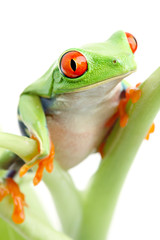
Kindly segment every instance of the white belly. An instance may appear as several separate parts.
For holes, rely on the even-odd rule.
[[[58,96],[56,101],[54,114],[47,116],[47,122],[48,126],[51,136],[53,142],[55,146],[55,158],[60,164],[63,168],[68,169],[76,165],[86,158],[90,153],[95,152],[106,135],[108,130],[105,126],[105,124],[116,111],[119,101],[119,97],[121,89],[121,85],[119,84],[112,90],[108,92],[105,88],[105,84],[92,89],[82,92],[65,94]]]

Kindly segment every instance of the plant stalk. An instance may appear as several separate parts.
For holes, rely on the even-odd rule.
[[[74,185],[74,184],[69,174],[59,166],[57,162],[55,162],[54,165],[54,169],[53,173],[49,174],[46,172],[44,172],[43,180],[48,188],[50,192],[56,206],[56,208],[60,217],[62,226],[65,233],[74,239],[76,235],[82,220],[82,212],[83,214],[81,196],[79,192]]]
[[[133,105],[130,101],[127,106],[127,111],[129,115],[129,120],[127,126],[120,129],[119,120],[116,124],[106,142],[105,149],[105,155],[98,170],[92,178],[88,187],[84,194],[84,214],[82,223],[76,240],[106,240],[107,235],[114,211],[121,189],[138,149],[146,135],[150,126],[152,123],[160,107],[160,67],[139,87],[142,91],[142,95],[138,102]]]

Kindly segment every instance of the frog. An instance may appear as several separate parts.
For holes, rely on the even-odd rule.
[[[134,89],[128,88],[124,79],[128,76],[136,71],[137,67],[134,55],[137,49],[137,42],[134,36],[127,32],[121,31],[117,31],[107,40],[103,42],[93,43],[85,45],[80,48],[70,48],[62,53],[58,59],[54,62],[42,77],[24,89],[20,96],[18,107],[18,121],[22,135],[35,140],[38,145],[38,154],[27,159],[22,159],[9,150],[13,149],[7,145],[6,150],[0,140],[0,147],[3,147],[1,158],[4,162],[3,166],[9,168],[14,162],[14,166],[7,176],[7,183],[3,190],[12,185],[17,189],[22,198],[23,205],[25,205],[24,197],[13,181],[14,176],[19,172],[20,177],[25,175],[29,169],[38,165],[33,182],[35,186],[41,181],[45,167],[49,174],[53,169],[53,159],[58,162],[63,169],[67,170],[72,168],[80,163],[88,156],[93,153],[98,152],[116,120],[120,117],[121,127],[127,125],[128,117],[125,110],[126,103],[133,98],[135,103],[140,96],[140,91],[137,87]],[[8,150],[10,155],[7,163],[6,152]],[[5,197],[4,193],[1,198]]]

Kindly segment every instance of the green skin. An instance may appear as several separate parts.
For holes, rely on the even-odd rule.
[[[25,195],[30,197],[26,200],[30,207],[26,211],[26,219],[24,223],[19,225],[14,224],[11,219],[11,215],[13,210],[13,205],[9,196],[4,199],[0,205],[0,217],[8,223],[0,221],[0,228],[3,227],[2,238],[7,239],[6,234],[10,224],[18,232],[12,233],[12,240],[15,233],[15,239],[44,239],[47,232],[47,239],[64,239],[86,240],[90,239],[95,240],[104,240],[108,231],[118,197],[124,181],[139,147],[160,107],[160,67],[140,86],[142,95],[138,102],[132,105],[131,100],[127,106],[127,113],[130,117],[126,128],[121,128],[118,120],[115,125],[105,144],[103,160],[83,194],[77,190],[68,172],[63,170],[56,161],[55,164],[55,170],[52,175],[44,172],[43,179],[51,193],[59,215],[63,229],[66,235],[56,231],[49,223],[44,211],[42,211],[41,202],[38,198],[34,196],[35,191],[29,183],[33,179],[33,174],[27,174],[21,179],[17,177],[16,179]],[[6,133],[0,133],[0,173],[0,179],[6,176],[8,169],[12,163],[21,160],[17,157],[15,158],[15,153],[28,164],[31,162],[48,154],[50,149],[46,117],[42,108],[40,97],[44,97],[49,99],[54,97],[56,101],[62,96],[62,100],[69,96],[75,100],[69,102],[69,105],[77,99],[76,105],[81,100],[80,96],[85,96],[85,106],[90,98],[91,93],[97,93],[92,100],[96,97],[96,101],[101,95],[101,90],[100,86],[105,86],[107,91],[107,96],[110,95],[110,91],[114,92],[122,78],[135,71],[136,67],[133,54],[130,48],[124,32],[121,31],[116,33],[107,41],[103,43],[93,44],[84,47],[80,49],[71,49],[80,51],[86,57],[88,64],[88,70],[80,78],[70,79],[64,76],[59,69],[59,60],[36,82],[25,89],[20,98],[19,109],[20,113],[19,117],[32,133],[39,139],[41,146],[41,152],[39,156],[37,142],[30,138]],[[111,98],[110,109],[114,108],[115,100]],[[82,112],[80,108],[75,114],[80,118]],[[109,109],[103,108],[101,113],[108,114]],[[72,113],[65,108],[66,117]],[[35,230],[34,226],[38,226],[39,231]],[[70,124],[70,117],[66,124]],[[83,101],[81,106],[84,111]],[[62,152],[66,150],[62,147]],[[97,107],[95,103],[96,112]]]
[[[60,69],[60,62],[61,56],[49,69],[43,76],[24,90],[20,97],[19,106],[19,120],[24,123],[30,133],[34,134],[37,139],[39,140],[41,149],[40,154],[33,152],[25,156],[24,149],[25,148],[13,146],[13,142],[17,141],[18,136],[14,136],[12,140],[8,142],[9,136],[4,137],[4,132],[2,138],[0,135],[0,146],[15,153],[23,159],[29,165],[35,162],[37,158],[42,158],[48,155],[50,150],[49,129],[48,131],[46,117],[39,97],[47,98],[49,99],[54,97],[56,100],[58,96],[65,96],[66,93],[73,93],[78,94],[78,92],[85,92],[85,98],[90,90],[105,83],[106,88],[108,91],[113,90],[122,79],[131,73],[136,70],[136,64],[134,60],[134,56],[130,48],[125,32],[121,31],[118,31],[111,36],[107,41],[100,43],[86,45],[81,48],[68,49],[66,52],[73,50],[81,52],[87,58],[88,69],[84,74],[77,78],[70,78],[65,76]],[[83,160],[81,158],[78,162],[72,163],[68,166],[64,166],[64,168],[69,168]],[[22,138],[18,140],[24,144],[30,139]],[[86,153],[80,158],[86,157],[92,149]],[[107,114],[107,107],[103,112]],[[3,168],[3,164],[1,164],[0,168]],[[63,167],[63,158],[61,164]],[[4,163],[3,157],[1,162]],[[98,140],[102,142],[102,139]],[[101,142],[96,143],[97,145]],[[114,113],[110,113],[110,115]]]

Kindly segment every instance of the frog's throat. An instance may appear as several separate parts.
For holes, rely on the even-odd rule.
[[[90,85],[75,89],[73,89],[69,91],[66,92],[68,93],[79,92],[84,91],[89,89],[94,88],[100,85],[107,83],[111,83],[111,82],[113,83],[113,87],[115,86],[126,77],[135,72],[137,70],[133,70],[131,71],[126,73],[118,76],[103,80],[99,82],[95,83],[94,83]]]

